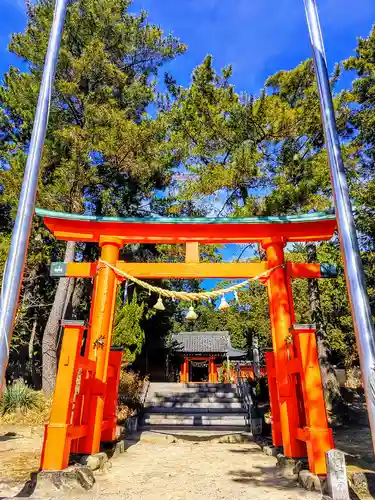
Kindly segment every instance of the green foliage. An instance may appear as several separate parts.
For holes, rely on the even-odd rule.
[[[185,46],[171,36],[164,37],[161,29],[148,23],[146,14],[132,15],[127,10],[131,2],[124,0],[107,0],[99,2],[92,0],[80,0],[69,5],[57,71],[39,186],[39,202],[46,208],[80,212],[90,204],[93,213],[113,215],[135,213],[144,193],[161,186],[166,179],[167,170],[171,165],[170,158],[164,155],[161,147],[164,136],[163,123],[158,120],[150,120],[145,109],[154,100],[155,83],[153,79],[160,66],[185,50]],[[25,160],[22,150],[28,143],[53,11],[53,1],[37,1],[29,9],[28,24],[25,32],[13,35],[10,50],[29,63],[30,73],[21,73],[13,68],[5,75],[4,84],[0,91],[0,103],[3,110],[2,121],[6,133],[3,144],[11,168],[3,171],[0,179],[4,189],[4,200],[11,203],[21,183]],[[16,126],[20,133],[14,136]]]
[[[267,80],[256,96],[237,93],[231,81],[233,71],[229,65],[220,72],[214,70],[212,57],[208,56],[193,72],[191,84],[185,89],[168,74],[165,78],[167,93],[157,93],[157,79],[164,64],[185,52],[187,46],[148,21],[146,13],[130,13],[131,0],[78,0],[69,4],[58,65],[39,181],[37,203],[44,208],[71,212],[143,217],[151,214],[199,216],[209,214],[240,216],[295,214],[327,209],[332,206],[332,193],[321,121],[318,94],[311,60],[304,61],[294,69],[279,71]],[[11,66],[3,76],[0,95],[0,275],[4,267],[25,166],[54,5],[53,0],[38,0],[28,5],[26,30],[12,36],[9,50],[27,64],[25,72]],[[344,62],[344,69],[357,72],[352,88],[336,94],[335,87],[341,76],[339,65],[333,72],[331,82],[339,132],[360,239],[371,305],[375,313],[375,197],[374,153],[375,139],[375,31],[374,27],[368,38],[359,39],[355,55]],[[239,292],[239,304],[231,299],[229,311],[219,313],[211,303],[196,304],[197,322],[188,326],[183,319],[190,304],[166,302],[167,312],[157,315],[151,308],[156,299],[137,287],[124,305],[118,296],[113,336],[115,345],[124,347],[127,363],[133,363],[145,344],[148,349],[159,348],[168,333],[187,329],[206,330],[230,330],[233,347],[248,349],[255,334],[263,347],[270,347],[271,341],[266,287],[253,282],[248,289]],[[27,366],[39,364],[41,342],[57,283],[47,275],[49,262],[63,259],[65,244],[55,241],[39,220],[34,220],[12,350],[11,369],[18,369],[33,330],[36,334]],[[339,247],[335,241],[317,245],[318,261],[335,263],[339,270],[339,278],[319,281],[321,307],[333,359],[351,365],[358,360]],[[121,254],[126,261],[180,262],[184,260],[184,245],[126,245]],[[297,322],[312,321],[306,280],[294,280],[293,287]],[[69,302],[66,314],[86,320],[90,293],[89,285],[78,297],[78,307]],[[163,280],[157,284],[169,288],[200,291],[200,281]],[[99,251],[91,244],[79,244],[76,253],[77,260],[96,260]],[[176,168],[194,175],[173,195],[171,177]],[[286,259],[296,262],[307,260],[305,245],[287,247]],[[221,261],[218,246],[201,245],[201,261]],[[148,114],[149,106],[156,104],[155,117]],[[74,293],[81,283],[75,280]]]
[[[212,203],[219,192],[223,192],[228,196],[225,208],[229,209],[245,198],[249,188],[256,188],[260,186],[260,162],[261,154],[257,147],[263,137],[263,130],[256,125],[258,121],[263,123],[264,118],[261,100],[255,103],[253,99],[245,96],[242,101],[230,83],[232,68],[227,66],[219,75],[214,71],[211,56],[207,56],[201,65],[194,70],[190,88],[185,89],[177,85],[171,78],[167,78],[169,97],[160,103],[162,115],[169,127],[169,143],[171,150],[178,152],[178,156],[187,171],[195,175],[194,180],[184,183],[177,200],[169,209],[171,213],[178,213],[191,203],[201,211],[211,210]],[[205,197],[202,204],[199,200],[198,193]]]
[[[28,386],[22,380],[18,380],[7,386],[4,391],[2,397],[0,404],[0,409],[1,415],[18,412],[25,413],[31,410],[36,410],[42,407],[41,394]]]
[[[261,376],[260,378],[256,379],[247,378],[247,382],[250,388],[252,398],[256,406],[261,402],[265,402],[269,401],[268,376]]]
[[[231,370],[233,370],[235,366],[234,362],[229,361],[229,364],[227,361],[223,361],[222,365],[218,370],[218,382],[221,383],[232,383],[233,381]],[[229,375],[228,373],[229,370]]]
[[[173,156],[164,146],[166,128],[162,119],[150,119],[146,108],[155,100],[156,80],[159,70],[164,64],[185,51],[185,45],[171,35],[164,35],[159,27],[148,22],[146,13],[130,14],[131,1],[126,0],[79,0],[69,3],[52,97],[47,134],[39,179],[37,204],[43,208],[79,213],[83,211],[100,215],[144,216],[159,209],[159,202],[153,195],[154,190],[162,190],[170,180],[170,170],[176,165]],[[0,273],[2,271],[9,242],[12,222],[16,212],[25,166],[55,2],[51,0],[38,0],[29,4],[27,12],[27,25],[24,33],[14,33],[8,49],[23,61],[26,71],[11,67],[3,76],[0,88],[0,149],[2,158],[0,168]],[[38,359],[44,330],[58,280],[49,278],[48,265],[53,260],[63,260],[64,244],[55,240],[39,220],[34,220],[21,298],[22,306],[15,325],[15,337],[18,341],[11,369],[17,369],[21,353],[26,350],[35,319],[37,321],[35,345]],[[69,303],[67,313],[87,320],[87,302],[83,293],[76,307]],[[77,259],[97,259],[97,250],[90,244],[81,244],[77,249]]]
[[[144,311],[145,307],[144,303],[138,303],[136,290],[134,292],[131,301],[128,300],[124,306],[118,305],[114,322],[113,337],[113,345],[124,348],[124,358],[127,364],[131,364],[135,359],[137,355],[141,352],[145,337],[145,333],[141,326],[141,322],[144,316]]]
[[[139,374],[133,371],[129,371],[124,367],[122,367],[120,375],[119,390],[119,394],[120,400],[122,404],[126,404],[133,408],[137,406],[140,401],[140,396],[146,379],[141,378]]]
[[[212,67],[212,59],[209,55],[193,72],[191,86],[187,89],[177,86],[173,80],[167,81],[170,94],[169,100],[162,102],[161,109],[169,124],[171,148],[178,151],[184,167],[196,177],[185,183],[172,210],[181,210],[181,206],[196,199],[195,205],[203,210],[211,210],[213,201],[225,199],[218,215],[251,216],[290,213],[329,208],[331,204],[331,189],[320,116],[319,100],[311,60],[306,61],[293,70],[280,72],[268,79],[258,98],[242,94],[237,94],[230,82],[231,68],[224,68],[221,74],[217,74]],[[339,132],[347,134],[347,121],[349,109],[344,100],[337,97],[336,102]],[[339,77],[339,70],[337,67],[331,81],[333,88]]]
[[[187,323],[184,319],[190,303],[181,303],[176,313],[173,331],[177,332],[182,331],[229,331],[230,333],[232,346],[239,349],[248,350],[252,344],[252,340],[253,336],[257,336],[261,347],[270,347],[270,341],[271,343],[267,293],[264,285],[254,281],[249,287],[238,292],[239,302],[226,298],[231,307],[226,311],[219,311],[214,303],[204,302],[200,302],[194,305],[198,318],[194,323]],[[223,287],[229,286],[229,282],[222,282]]]
[[[343,62],[345,69],[356,72],[356,76],[353,80],[352,88],[343,92],[343,99],[349,103],[351,111],[349,119],[351,126],[355,128],[356,134],[352,141],[353,156],[358,165],[359,175],[352,189],[352,194],[357,224],[364,248],[374,250],[375,232],[375,199],[373,195],[375,187],[374,163],[375,159],[375,56],[375,25],[367,38],[359,38],[355,55]]]
[[[362,147],[361,157],[368,156],[373,162],[374,156],[375,135],[374,137],[375,117],[374,110],[375,102],[375,25],[367,38],[359,38],[356,50],[356,55],[349,58],[343,63],[345,69],[355,71],[358,77],[353,80],[352,89],[344,93],[346,99],[351,103],[357,104],[351,110],[350,120],[358,132],[358,134],[355,140]]]
[[[320,114],[320,108],[312,61],[308,59],[292,70],[278,72],[266,81],[265,88],[257,98],[236,94],[230,82],[231,74],[230,67],[219,75],[213,70],[211,57],[194,71],[190,87],[184,90],[171,81],[169,87],[172,104],[162,110],[169,113],[172,141],[183,145],[182,156],[185,168],[197,177],[186,183],[179,196],[181,205],[195,197],[199,206],[211,210],[214,197],[224,200],[219,215],[243,216],[296,214],[329,209],[332,205],[331,184]],[[203,330],[229,330],[235,347],[245,348],[251,345],[251,336],[258,335],[262,347],[270,347],[270,332],[267,294],[262,284],[252,284],[248,290],[240,291],[240,304],[232,302],[229,310],[223,314],[210,307],[196,307],[199,316],[194,329]],[[336,263],[340,273],[336,280],[320,280],[319,287],[327,337],[334,361],[345,359],[350,364],[356,361],[356,353],[352,322],[347,298],[340,253],[337,242],[318,245],[318,257],[321,262]],[[343,153],[352,195],[358,206],[356,212],[358,224],[367,248],[373,244],[375,233],[372,188],[373,174],[369,173],[358,160],[358,146],[352,128],[360,124],[353,119],[360,116],[358,109],[352,109],[348,97],[343,94],[333,95],[339,132],[344,141]],[[310,304],[306,280],[293,280],[293,288],[297,322],[311,322]],[[355,63],[351,58],[351,69],[360,63],[373,80],[372,51],[374,32],[369,40],[360,42]],[[367,252],[364,256],[371,303],[375,302],[372,292],[374,271],[373,260]],[[303,244],[285,253],[287,260],[306,262],[307,255]],[[340,69],[337,65],[331,79],[333,93],[340,76]],[[370,95],[361,107],[368,109]],[[251,156],[243,153],[245,147],[253,151]],[[358,62],[359,57],[368,57],[369,61]],[[238,158],[244,159],[240,165]]]

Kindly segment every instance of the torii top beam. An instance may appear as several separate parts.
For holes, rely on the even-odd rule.
[[[126,243],[149,243],[158,244],[162,243],[177,244],[189,242],[196,242],[208,244],[223,243],[255,243],[271,237],[279,237],[288,242],[318,241],[331,239],[336,228],[336,219],[334,214],[324,212],[291,216],[269,217],[234,218],[125,218],[92,216],[50,211],[36,208],[36,214],[44,218],[44,222],[57,239],[69,241],[94,242],[99,242],[100,238],[107,236],[115,236],[121,239]]]

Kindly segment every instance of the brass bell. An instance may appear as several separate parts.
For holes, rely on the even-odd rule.
[[[185,319],[189,321],[195,321],[197,318],[198,317],[195,311],[193,306],[190,306],[189,309],[188,313],[186,314]]]
[[[224,294],[221,299],[221,302],[218,309],[221,311],[225,311],[229,309],[230,307],[226,300]]]
[[[155,309],[161,311],[165,311],[165,307],[163,303],[162,298],[160,295],[156,303],[153,307]]]

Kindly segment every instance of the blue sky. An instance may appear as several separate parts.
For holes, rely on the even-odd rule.
[[[183,85],[188,85],[192,71],[203,59],[207,53],[213,54],[215,67],[219,69],[228,64],[233,65],[233,80],[237,91],[245,91],[258,94],[267,77],[282,69],[290,69],[311,55],[302,0],[135,0],[131,10],[136,11],[143,9],[148,11],[150,21],[160,25],[165,32],[172,32],[189,46],[186,54],[169,64],[166,69]],[[375,21],[375,0],[320,0],[318,3],[329,66],[332,70],[333,65],[354,53],[357,37],[366,37]],[[12,32],[21,31],[25,26],[24,0],[0,0],[0,71],[1,75],[7,70],[10,64],[20,65],[19,61],[6,50]],[[224,259],[230,259],[240,252],[231,247],[224,250]],[[351,75],[347,75],[342,81],[346,86],[350,83]]]
[[[182,84],[188,84],[192,69],[199,64],[207,53],[214,55],[214,62],[217,69],[229,64],[233,66],[233,79],[238,91],[245,90],[254,93],[258,93],[266,78],[279,70],[292,68],[311,55],[303,5],[303,0],[179,0],[136,0],[133,9],[142,8],[149,12],[150,20],[160,25],[166,31],[171,31],[190,47],[187,54],[170,64],[168,68]],[[356,45],[356,36],[367,36],[375,19],[375,0],[368,0],[320,0],[318,4],[330,68],[336,63],[352,54]]]
[[[233,80],[238,91],[244,90],[257,94],[267,77],[279,70],[292,68],[300,62],[310,56],[310,51],[302,0],[134,0],[132,11],[148,10],[150,21],[158,24],[167,32],[172,32],[188,45],[188,53],[169,64],[167,69],[174,75],[181,84],[188,84],[193,68],[199,64],[207,53],[214,55],[214,62],[217,69],[229,64],[233,66]],[[356,36],[367,36],[375,19],[375,0],[366,0],[320,0],[318,3],[329,65],[331,69],[334,63],[340,61],[352,54],[356,45]],[[0,0],[0,73],[3,74],[11,64],[19,64],[18,60],[6,51],[11,32],[23,30],[25,23],[24,0]]]

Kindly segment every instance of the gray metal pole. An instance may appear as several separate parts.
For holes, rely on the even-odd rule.
[[[230,344],[231,346],[230,340],[230,336],[228,336],[227,339],[227,356],[226,354],[227,362],[227,373],[228,383],[231,383],[230,364],[229,353]]]
[[[366,398],[373,445],[375,451],[375,350],[374,327],[364,276],[358,241],[341,152],[336,125],[324,47],[317,8],[315,0],[304,0],[305,8],[311,43],[320,98],[321,110],[329,161],[340,241],[354,325]]]
[[[37,189],[40,163],[47,128],[52,89],[68,2],[70,0],[56,0],[54,15],[46,57],[41,85],[28,156],[17,214],[12,236],[10,249],[5,267],[0,298],[0,396],[2,392],[9,353],[9,348],[12,336],[14,321],[17,309],[26,258]]]
[[[257,337],[253,337],[252,344],[253,355],[254,375],[255,379],[259,379],[260,377],[260,367],[259,348],[258,339]]]

